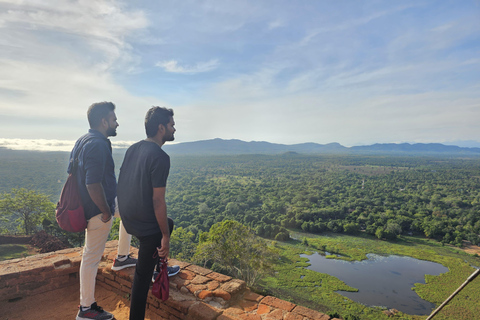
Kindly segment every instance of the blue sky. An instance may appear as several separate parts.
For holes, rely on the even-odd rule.
[[[150,106],[157,105],[174,108],[177,127],[176,142],[182,142],[217,138],[290,144],[306,142],[326,143],[338,142],[346,146],[396,142],[436,142],[474,146],[480,142],[480,1],[352,1],[191,1],[187,0],[137,1],[39,1],[0,0],[0,146],[11,139],[31,139],[74,140],[87,130],[86,110],[91,103],[104,100],[116,103],[119,122],[118,135],[112,141],[135,141],[144,138],[143,117]]]

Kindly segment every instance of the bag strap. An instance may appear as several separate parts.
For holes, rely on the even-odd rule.
[[[71,169],[70,173],[73,175],[76,175],[76,172],[78,168],[78,159],[80,151],[83,149],[87,142],[88,142],[91,140],[95,139],[95,137],[89,137],[82,141],[78,147],[75,151],[76,151],[70,161],[71,165]]]

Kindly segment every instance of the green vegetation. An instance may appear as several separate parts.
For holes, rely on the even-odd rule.
[[[18,230],[23,232],[27,235],[31,235],[37,231],[40,224],[45,218],[53,213],[55,209],[54,204],[50,201],[46,195],[30,190],[22,188],[18,189],[12,189],[11,193],[0,194],[0,215],[10,217],[16,217],[15,221],[18,225]]]
[[[281,155],[207,156],[172,156],[172,165],[167,188],[167,202],[169,214],[175,221],[176,227],[172,236],[171,251],[175,257],[188,261],[196,260],[214,269],[240,277],[242,273],[234,269],[241,256],[228,257],[236,249],[235,245],[225,250],[228,254],[208,259],[221,242],[235,236],[233,232],[222,232],[234,225],[241,232],[248,230],[276,245],[271,247],[281,258],[273,265],[275,276],[267,276],[259,281],[256,275],[252,278],[258,285],[257,289],[333,315],[337,313],[346,319],[386,319],[379,309],[367,308],[337,294],[336,290],[357,290],[347,286],[336,278],[304,269],[308,263],[298,255],[306,252],[325,251],[341,254],[341,259],[352,260],[365,259],[367,253],[407,255],[440,263],[449,268],[450,272],[436,277],[426,276],[426,284],[417,284],[414,289],[424,299],[439,304],[472,273],[472,265],[479,266],[478,258],[463,253],[450,246],[460,247],[465,240],[479,245],[480,223],[480,158],[460,158],[329,155],[301,155],[292,153]],[[11,152],[0,149],[0,192],[13,193],[12,188],[24,188],[48,195],[49,201],[56,202],[66,176],[68,153]],[[480,312],[477,307],[479,299],[478,280],[471,284],[434,319],[474,319]],[[69,240],[72,245],[82,245],[83,234],[65,234],[56,225],[52,212],[35,227]],[[19,213],[13,213],[6,219],[0,220],[1,233],[12,233],[22,226]],[[300,241],[288,240],[292,232],[305,232]],[[251,236],[251,242],[243,246],[257,248],[257,238]],[[117,170],[122,162],[121,154],[114,154]],[[396,319],[424,319],[399,314]],[[117,236],[117,220],[111,233],[111,239]]]
[[[253,232],[247,227],[236,221],[230,220],[225,220],[212,226],[208,233],[202,233],[193,260],[196,264],[202,264],[223,273],[229,274],[236,278],[244,280],[248,286],[252,286],[261,278],[270,272],[274,263],[278,258],[275,251],[271,248],[265,240],[255,236]]]
[[[24,257],[29,255],[29,249],[27,245],[13,244],[4,244],[0,245],[0,261],[13,259],[20,258]]]
[[[334,252],[341,255],[332,257],[349,261],[367,259],[366,254],[371,253],[386,255],[403,255],[439,263],[449,268],[449,272],[436,276],[426,275],[426,284],[416,284],[414,288],[421,298],[439,305],[465,281],[474,270],[471,265],[480,266],[480,259],[447,246],[443,246],[437,242],[411,237],[403,237],[394,242],[379,241],[369,236],[354,236],[331,234],[320,236],[300,234],[304,241],[291,240],[287,243],[276,243],[281,253],[281,262],[275,266],[276,276],[263,278],[257,289],[267,293],[271,293],[280,298],[310,307],[330,314],[337,313],[343,316],[349,315],[358,317],[358,319],[389,319],[380,308],[368,308],[336,293],[335,291],[357,291],[334,277],[306,269],[309,264],[307,258],[301,258],[300,254],[316,251],[323,251]],[[435,319],[476,319],[475,315],[480,314],[480,306],[476,302],[480,297],[480,283],[478,279],[468,285]],[[425,317],[415,316],[399,313],[393,319],[424,319]],[[305,247],[305,239],[309,245]]]

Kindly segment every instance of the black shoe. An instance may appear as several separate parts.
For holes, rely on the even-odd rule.
[[[77,320],[110,320],[114,318],[113,314],[110,313],[105,311],[100,306],[99,307],[95,301],[88,310],[84,310],[83,309],[80,305],[79,310],[76,319]]]

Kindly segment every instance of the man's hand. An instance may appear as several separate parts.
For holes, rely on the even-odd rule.
[[[169,255],[169,241],[170,241],[169,237],[167,237],[163,236],[161,242],[161,247],[157,249],[159,257],[168,259]]]

